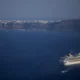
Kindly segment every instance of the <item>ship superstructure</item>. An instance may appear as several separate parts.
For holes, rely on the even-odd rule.
[[[61,59],[61,62],[63,62],[64,66],[68,66],[75,65],[79,65],[80,63],[80,53],[79,53],[75,55],[71,55],[73,54],[69,53],[69,56],[66,56]]]

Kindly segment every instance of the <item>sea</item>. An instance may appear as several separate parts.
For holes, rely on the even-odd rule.
[[[60,63],[60,57],[62,57],[66,55],[68,55],[69,52],[72,52],[73,56],[76,53],[80,52],[80,32],[73,32],[69,31],[65,32],[54,31],[56,32],[48,31],[30,31],[12,30],[0,30],[0,80],[80,80],[80,68],[72,69],[67,71],[62,72],[62,70],[64,70],[64,65],[63,67]],[[65,69],[66,71],[66,67]]]

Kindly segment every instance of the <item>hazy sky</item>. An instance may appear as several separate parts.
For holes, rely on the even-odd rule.
[[[80,0],[0,0],[0,19],[54,19],[52,20],[59,19],[63,19],[76,18],[80,18]]]

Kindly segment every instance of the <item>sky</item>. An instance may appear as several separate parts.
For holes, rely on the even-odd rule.
[[[68,19],[75,19],[80,18],[80,0],[0,0],[0,19],[6,20],[6,19],[10,20],[8,19],[19,19],[26,20],[24,19],[29,20],[39,20],[37,19],[41,20],[39,19],[44,20],[53,20]]]

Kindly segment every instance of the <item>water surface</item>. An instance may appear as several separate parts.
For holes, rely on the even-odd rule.
[[[60,57],[61,57],[68,54],[69,51],[78,52],[80,51],[80,32],[29,32],[25,31],[7,30],[0,30],[0,78],[6,80],[6,79],[15,80],[33,80],[40,80],[44,79],[49,80],[56,79],[54,80],[64,79],[64,77],[65,75],[60,73],[60,69],[61,67],[59,63]],[[72,80],[72,76],[67,75],[69,80],[70,76]]]

